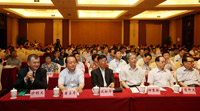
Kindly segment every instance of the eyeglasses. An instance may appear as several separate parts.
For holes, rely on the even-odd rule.
[[[185,61],[187,62],[194,63],[194,61]]]

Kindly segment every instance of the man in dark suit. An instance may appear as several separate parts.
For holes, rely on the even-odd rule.
[[[114,76],[113,75],[113,71],[111,69],[107,68],[106,67],[106,61],[107,59],[105,55],[100,55],[99,57],[98,55],[99,68],[96,69],[91,72],[91,78],[92,84],[93,86],[104,87],[109,87],[114,88],[115,82]]]
[[[16,82],[15,80],[14,88],[19,89],[17,90],[24,89],[47,89],[47,83],[46,74],[46,70],[42,68],[40,68],[40,61],[39,56],[35,54],[32,54],[28,56],[28,67],[26,67],[18,71],[18,76]]]

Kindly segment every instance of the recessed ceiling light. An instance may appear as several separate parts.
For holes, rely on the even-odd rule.
[[[109,18],[107,19],[112,18],[110,19],[115,18],[116,18],[120,16],[121,15],[127,11],[121,10],[78,10],[78,14],[79,18],[95,18],[93,19],[98,18],[102,18],[102,19],[106,18],[104,19]]]
[[[158,5],[157,7],[166,6],[173,6],[171,7],[175,6],[179,6],[177,7],[184,6],[196,6],[200,5],[199,1],[200,1],[200,0],[167,0],[166,1]]]
[[[132,17],[132,19],[168,19],[168,18],[176,16],[182,14],[187,13],[193,11],[191,10],[163,10],[157,11],[147,10],[149,11],[145,11],[137,15]]]
[[[63,17],[57,9],[25,9],[9,8],[5,8],[5,10],[9,11],[16,14],[26,18],[47,18],[51,17],[58,18],[63,18]]]
[[[103,7],[108,6],[120,6],[118,7],[123,6],[130,6],[137,5],[143,1],[145,0],[77,0],[77,5],[80,6],[105,6]]]

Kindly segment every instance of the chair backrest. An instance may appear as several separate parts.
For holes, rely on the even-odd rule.
[[[179,84],[177,79],[176,72],[176,70],[173,75],[174,79],[176,80],[176,84]]]
[[[180,62],[174,62],[176,69],[180,68],[182,63]]]
[[[57,64],[58,68],[58,73],[60,73],[61,69],[61,65],[59,64]]]
[[[2,89],[1,78],[3,67],[2,63],[1,65],[0,63],[0,92]]]
[[[170,58],[174,63],[174,57],[170,57]]]
[[[198,61],[194,61],[195,68],[199,69],[200,68],[196,65],[198,65]]]
[[[66,67],[66,61],[65,63],[66,57],[63,59],[64,63],[63,67]]]

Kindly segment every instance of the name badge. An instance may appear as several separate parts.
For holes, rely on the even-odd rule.
[[[47,76],[49,77],[53,77],[53,72],[47,72]]]
[[[160,95],[160,87],[148,87],[147,90],[148,94],[153,95]]]
[[[77,98],[77,90],[64,90],[63,93],[63,98]]]
[[[45,97],[45,90],[44,89],[40,89],[38,90],[30,90],[30,98],[36,98]]]
[[[182,87],[183,93],[184,94],[196,94],[196,92],[195,87]]]
[[[113,96],[113,88],[102,88],[104,87],[100,88],[100,96]]]

